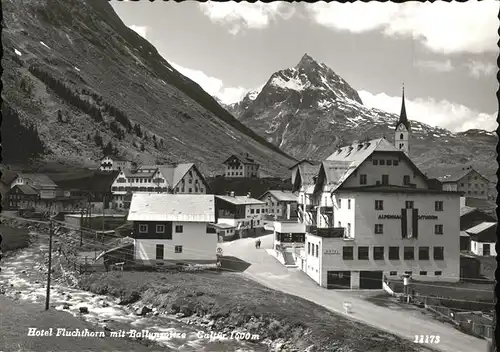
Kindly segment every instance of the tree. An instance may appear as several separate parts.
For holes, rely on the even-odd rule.
[[[59,123],[63,123],[64,122],[63,119],[62,115],[61,110],[58,110],[57,113],[57,120]]]
[[[114,151],[114,149],[113,145],[111,141],[108,141],[108,142],[104,148],[103,149],[103,153],[105,156],[109,156],[113,155]]]
[[[97,146],[103,146],[103,140],[98,131],[97,131],[94,137],[94,140]]]
[[[141,143],[140,148],[141,151],[145,151],[145,147],[144,143]]]

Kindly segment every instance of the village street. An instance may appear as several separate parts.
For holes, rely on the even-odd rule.
[[[297,269],[287,269],[265,250],[272,248],[273,235],[260,237],[262,242],[260,250],[255,248],[255,238],[249,238],[223,243],[224,256],[233,256],[252,264],[244,271],[245,275],[270,288],[301,297],[316,303],[340,314],[345,314],[343,310],[343,303],[347,298],[352,304],[352,311],[351,318],[402,337],[414,341],[416,335],[436,335],[440,337],[440,343],[426,346],[445,352],[456,352],[487,351],[487,342],[462,333],[450,326],[440,323],[420,314],[379,306],[357,297],[351,292],[334,291],[321,288],[304,273]]]

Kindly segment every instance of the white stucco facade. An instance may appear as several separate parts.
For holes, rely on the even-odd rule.
[[[495,247],[496,243],[494,242],[479,242],[471,240],[470,249],[473,254],[480,256],[496,256],[497,254]]]
[[[341,227],[345,229],[345,234],[352,238],[326,238],[306,233],[306,273],[320,285],[327,287],[327,271],[351,271],[351,288],[359,288],[359,271],[382,271],[386,277],[398,277],[410,271],[413,278],[424,281],[444,281],[455,282],[459,280],[460,250],[459,236],[460,230],[460,222],[459,218],[460,200],[458,194],[448,194],[444,192],[437,194],[430,193],[394,192],[345,192],[339,190],[333,200],[338,205],[334,207],[333,218],[334,227]],[[408,206],[407,201],[414,202],[410,205],[418,211],[417,229],[410,238],[403,238],[401,212]],[[353,259],[343,259],[343,247],[352,247]],[[413,259],[405,259],[405,247],[413,248]],[[368,259],[358,259],[359,247],[368,252]],[[389,247],[393,247],[392,253],[397,250],[399,259],[389,259]],[[443,251],[443,259],[434,259],[434,247],[438,252]],[[380,247],[383,248],[382,259],[374,259],[376,249],[380,255]],[[308,250],[311,246],[319,246],[319,255]],[[442,202],[442,210],[437,210],[436,202]],[[428,259],[419,259],[421,251],[424,258],[428,252]],[[376,210],[375,201],[381,202]],[[409,219],[407,225],[411,227],[412,223]]]
[[[173,262],[177,261],[181,262],[186,261],[216,262],[217,258],[217,252],[218,237],[216,233],[207,233],[207,227],[208,223],[200,222],[172,222],[172,239],[135,239],[134,258],[139,261],[169,261]],[[163,245],[163,259],[157,259],[157,245]],[[177,227],[182,225],[182,233],[175,232]]]

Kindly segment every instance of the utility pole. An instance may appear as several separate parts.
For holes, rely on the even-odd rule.
[[[84,210],[82,207],[81,211],[80,226],[80,248],[83,244],[83,222]]]
[[[50,294],[51,277],[52,263],[52,247],[53,229],[53,225],[52,218],[50,218],[49,223],[50,228],[49,245],[49,256],[48,267],[47,282],[46,301],[45,310],[49,310]]]
[[[106,197],[107,196],[103,195],[103,201],[102,218],[102,230],[104,233],[105,229],[105,203]]]

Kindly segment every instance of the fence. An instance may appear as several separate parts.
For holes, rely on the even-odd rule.
[[[477,336],[488,338],[492,338],[493,334],[493,318],[486,316],[481,312],[458,312],[450,308],[441,305],[440,299],[434,298],[424,297],[424,305],[426,309],[435,313],[449,321],[458,327],[464,332]]]

